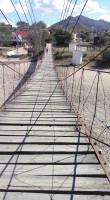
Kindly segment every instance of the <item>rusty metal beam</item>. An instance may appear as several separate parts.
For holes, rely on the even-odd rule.
[[[105,165],[100,155],[98,150],[97,149],[95,144],[91,138],[90,132],[88,130],[85,125],[82,121],[76,110],[74,106],[70,100],[68,96],[67,99],[70,104],[72,109],[76,115],[83,128],[83,129],[88,137],[89,140],[93,148],[100,163],[103,169],[105,174],[106,174],[108,180],[110,183],[110,174]],[[65,90],[64,87],[63,88],[61,84],[61,86],[65,94],[66,96],[67,94]]]
[[[20,193],[33,193],[38,194],[36,193],[43,194],[66,194],[71,195],[69,194],[80,195],[85,195],[89,196],[87,195],[92,196],[90,195],[94,196],[95,195],[104,196],[108,195],[106,196],[110,196],[110,191],[104,191],[106,190],[101,191],[97,190],[93,191],[89,190],[90,191],[79,190],[75,191],[71,190],[30,190],[29,188],[27,189],[0,189],[0,192]]]

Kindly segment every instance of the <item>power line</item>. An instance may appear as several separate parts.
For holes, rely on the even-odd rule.
[[[29,0],[29,2],[33,16],[35,23],[36,21],[34,13],[32,6],[31,1]]]
[[[69,5],[67,9],[67,12],[65,18],[66,19],[68,15],[68,11],[69,12],[72,1],[73,0],[70,0]],[[63,24],[64,24],[64,23],[63,22]],[[62,24],[62,26],[63,26],[63,25]]]
[[[72,30],[72,32],[73,32],[81,16],[87,4],[88,0],[86,0],[86,1],[81,11],[80,15],[79,15],[77,20]]]
[[[29,10],[29,8],[26,0],[25,1],[26,6],[28,10],[28,12],[32,23],[33,25],[33,21]]]
[[[72,4],[72,0],[70,0],[70,2],[67,12],[66,17],[66,19],[68,14],[71,4]]]
[[[23,77],[23,75],[12,68],[8,65],[1,61],[0,62],[3,66],[4,65],[9,68],[13,71],[15,72]]]
[[[10,26],[11,24],[10,23],[3,12],[2,12],[1,8],[0,11],[8,23]]]
[[[74,72],[65,78],[60,81],[62,81],[67,79],[73,75],[77,72],[84,68],[86,66],[91,62],[93,61],[99,56],[103,53],[108,49],[110,48],[110,45],[107,47],[98,54],[91,59],[81,67],[79,68]]]
[[[20,21],[21,22],[22,22],[21,18],[14,4],[12,0],[10,0],[14,8],[14,9],[17,14]],[[26,26],[22,25],[24,28],[25,30],[25,27]]]
[[[68,20],[67,25],[65,29],[67,29],[69,23],[71,18],[71,14],[72,15],[75,8],[76,4],[78,0],[76,0],[74,4],[73,8],[71,12],[70,17]]]
[[[29,24],[29,22],[27,18],[26,14],[22,5],[21,1],[19,0],[19,2],[23,11],[25,17],[28,24]]]
[[[79,17],[78,15],[78,19],[77,19],[75,24],[72,30],[72,34],[73,33],[78,22],[85,8],[87,4],[88,0],[86,0],[86,1],[81,11]],[[66,47],[64,47],[63,52],[65,48]],[[77,1],[76,0],[76,2],[77,2]],[[75,5],[76,5],[76,4],[75,3]]]
[[[0,10],[0,11],[4,17],[6,21],[7,21],[10,26],[11,26],[10,22],[9,21],[1,9]],[[14,32],[19,40],[20,41],[22,42],[20,38],[18,38],[18,36],[16,32]]]
[[[82,14],[82,13],[84,10],[87,4],[88,0],[86,0],[85,4],[84,5],[78,18],[72,30],[72,32],[73,32]],[[70,15],[72,15],[78,0],[76,0],[74,4],[73,8]],[[69,18],[66,28],[67,29],[70,19],[71,18]],[[68,14],[68,13],[67,12],[67,14]]]
[[[63,16],[62,25],[63,26],[65,18],[65,13],[66,13],[69,1],[67,1],[66,5]]]
[[[61,14],[60,21],[62,23],[61,21],[64,9],[66,1],[67,0],[64,0],[64,2]]]
[[[17,14],[20,21],[21,22],[22,21],[18,12],[12,0],[10,0]]]
[[[9,21],[1,9],[0,10],[0,11],[9,25],[11,26],[10,22]],[[17,31],[14,32],[18,38],[21,43],[22,41],[18,36],[16,32]],[[28,61],[22,61],[25,62],[35,62],[36,60],[35,58],[34,60]],[[6,65],[5,62],[3,62],[1,63]],[[15,63],[17,62],[13,62],[11,63]],[[19,63],[21,63],[20,61]],[[8,65],[7,64],[7,66],[8,66]]]

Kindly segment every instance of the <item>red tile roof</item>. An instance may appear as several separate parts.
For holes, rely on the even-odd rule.
[[[24,36],[28,34],[30,32],[22,31],[14,31],[15,34]]]

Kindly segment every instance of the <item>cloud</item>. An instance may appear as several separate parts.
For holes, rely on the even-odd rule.
[[[62,8],[63,10],[64,11],[65,11],[66,6],[67,7],[66,11],[68,10],[69,4],[70,6],[70,7],[69,12],[64,15],[64,12],[63,12],[62,18],[66,18],[71,15],[71,12],[74,6],[74,3],[71,3],[71,6],[69,0],[66,0],[65,3],[64,9],[63,9],[64,1],[65,0],[34,0],[35,4],[35,8],[39,13],[44,15],[49,14],[56,13],[54,14],[62,13]],[[101,6],[97,0],[89,0],[82,14],[86,15],[87,16],[92,15],[90,16],[95,15],[93,16],[94,18],[96,14],[98,15],[102,14],[103,15],[107,15],[108,10],[107,9],[105,6]],[[72,15],[75,16],[79,15],[85,3],[85,0],[79,0],[76,5],[75,7]]]
[[[100,19],[110,22],[110,14],[106,14],[108,15],[102,15],[97,19]]]
[[[50,24],[47,24],[47,28],[50,27]]]
[[[43,2],[48,4],[50,1],[51,0],[43,0]]]
[[[12,21],[8,20],[10,22],[8,23],[5,19],[0,19],[0,22],[4,22],[5,24],[9,24],[10,23],[13,27],[17,27]]]
[[[7,13],[11,13],[15,10],[14,9],[12,5],[10,0],[0,0],[0,8],[3,12],[9,14]]]
[[[10,0],[0,0],[0,8],[3,12],[3,13],[7,14],[12,13],[15,11],[13,6]],[[16,8],[19,13],[23,14],[23,11],[19,2],[19,0],[17,0],[17,4],[14,3],[14,0],[13,2]],[[25,0],[21,0],[22,5],[25,12],[26,13],[28,13],[28,11],[27,7],[25,3]]]
[[[19,0],[17,0],[18,2],[19,3],[15,5],[16,8],[19,13],[23,14],[25,12],[26,13],[28,13],[28,10],[26,5],[25,0],[20,0],[21,4],[22,2],[22,7],[21,6],[19,2]],[[28,4],[28,3],[27,2],[27,4]],[[23,7],[23,10],[22,8]],[[24,9],[24,12],[23,11]]]
[[[100,5],[98,1],[94,0],[89,0],[87,3],[85,8],[83,12],[86,12],[86,14],[100,14],[98,13],[103,14],[104,14],[108,12],[106,8],[102,6],[102,8]],[[84,7],[85,2],[86,1],[82,2],[78,5],[76,5],[74,12],[75,10],[75,14],[76,12],[78,16],[79,15],[83,7]]]
[[[90,11],[88,12],[93,14],[96,13],[101,13],[102,14],[107,13],[107,9],[105,9],[105,7],[100,8],[102,7],[100,6],[98,1],[89,0],[87,4],[87,6],[85,10]]]
[[[51,13],[60,11],[61,12],[63,7],[64,1],[65,0],[34,0],[36,7],[35,5],[35,9],[38,9],[36,10],[42,14],[51,14]],[[67,2],[69,0],[65,1]]]

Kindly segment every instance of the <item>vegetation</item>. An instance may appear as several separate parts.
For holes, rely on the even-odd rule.
[[[55,44],[56,42],[55,37],[52,35],[50,33],[45,41],[47,43],[51,43]]]
[[[93,37],[94,39],[93,34],[91,31],[87,30],[83,31],[85,30],[81,31],[80,36],[84,41],[89,42],[93,41]]]
[[[42,41],[42,45],[44,46],[46,44],[50,34],[49,30],[45,28],[44,30],[43,28]]]
[[[0,45],[3,46],[8,46],[11,42],[11,31],[5,26],[6,25],[2,23],[1,25],[0,23]]]
[[[56,48],[53,49],[53,53],[55,62],[62,65],[62,64],[67,65],[71,65],[72,63],[72,53],[70,52],[68,52],[68,48],[67,47],[63,48],[65,47],[61,48],[56,47]]]
[[[18,21],[16,25],[17,25],[17,29],[20,31],[25,31],[29,30],[29,26],[30,28],[29,24],[23,21]]]
[[[53,34],[54,37],[56,42],[56,45],[68,45],[73,39],[72,31],[63,29],[64,28],[55,28]]]
[[[51,37],[52,40],[56,45],[61,46],[66,46],[73,40],[73,36],[72,31],[67,29],[67,30],[64,29],[60,27],[52,27],[50,30],[51,36],[48,37],[50,38]]]
[[[40,21],[41,22],[35,23],[32,24],[30,33],[28,35],[27,39],[28,43],[30,46],[29,52],[28,50],[29,55],[34,56],[36,56],[37,55],[39,51],[41,51],[45,44],[45,42],[49,35],[49,32],[47,28],[46,30],[46,26],[45,23]]]
[[[104,52],[103,52],[102,56],[102,60],[105,62],[109,62],[110,64],[110,48],[108,49]]]
[[[42,21],[37,22],[36,24],[36,22],[32,24],[31,28],[32,29],[30,30],[35,29],[39,27],[41,29],[45,29],[46,28],[46,24]]]
[[[62,53],[64,53],[58,50],[54,53],[54,56],[55,60],[59,60],[62,59]]]

